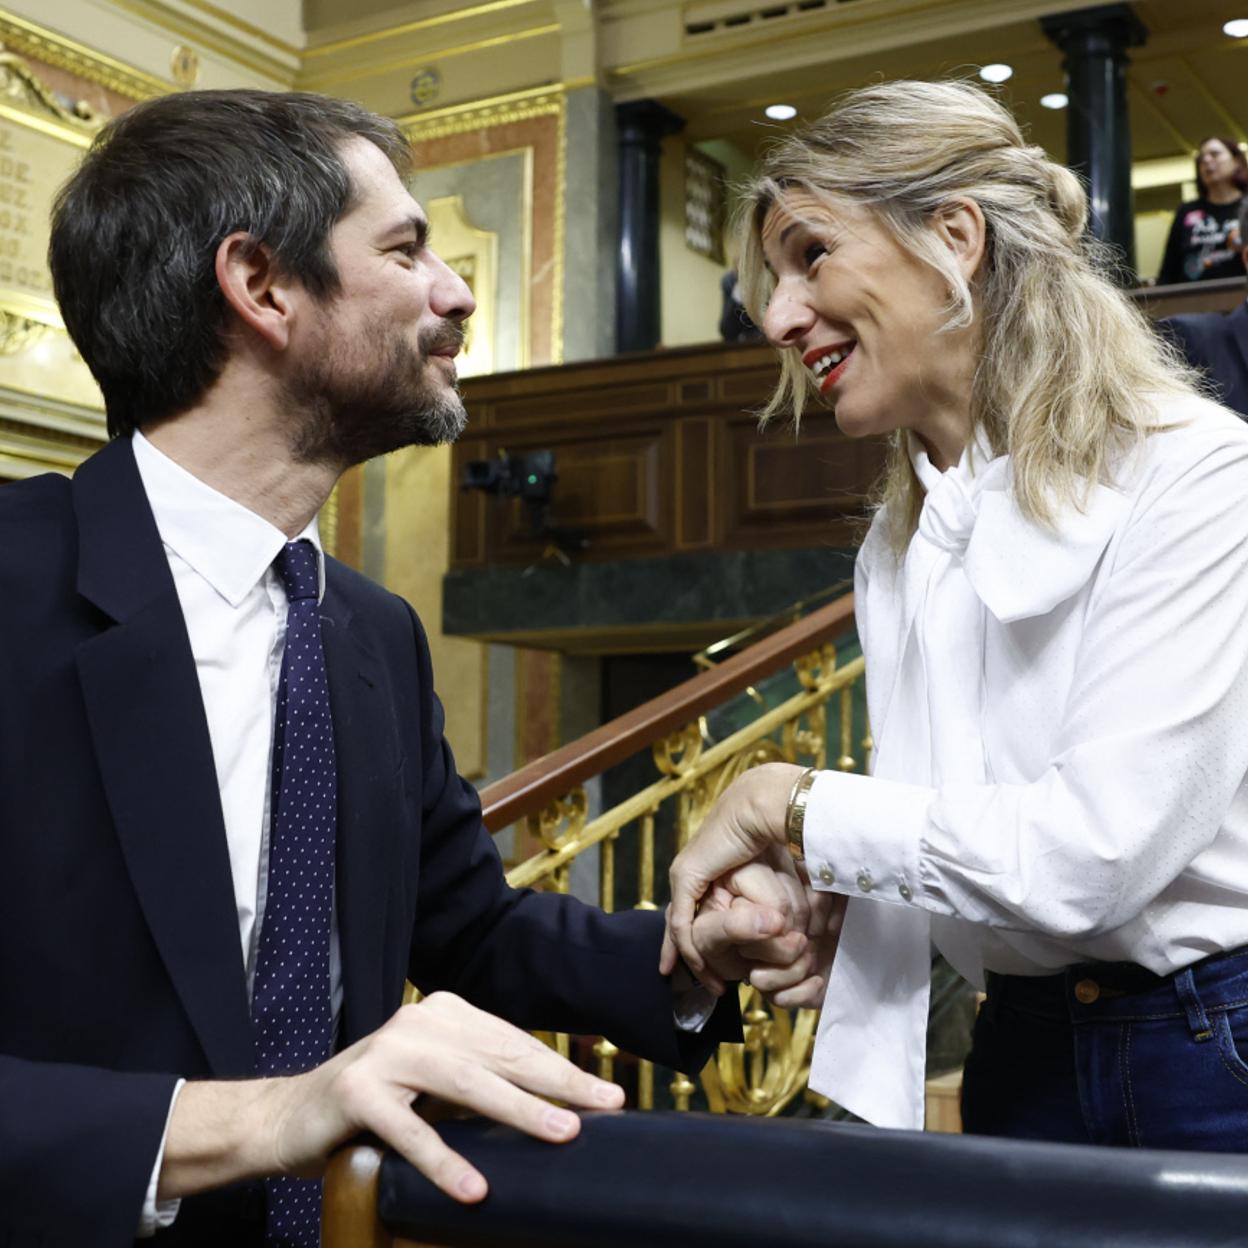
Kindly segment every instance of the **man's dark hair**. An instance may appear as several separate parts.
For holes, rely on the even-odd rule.
[[[402,176],[410,170],[410,146],[398,125],[355,104],[314,94],[232,90],[180,93],[139,104],[106,127],[54,203],[49,258],[54,288],[66,327],[104,394],[110,436],[125,435],[154,419],[184,411],[216,380],[224,363],[227,306],[214,274],[217,245],[232,232],[244,231],[271,249],[276,264],[320,299],[337,293],[340,279],[327,246],[332,227],[352,204],[354,189],[339,148],[357,135],[377,145]]]

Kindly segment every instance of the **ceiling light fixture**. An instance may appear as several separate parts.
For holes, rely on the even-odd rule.
[[[793,119],[797,114],[797,110],[794,106],[786,104],[773,104],[765,108],[765,115],[772,120],[785,121]]]
[[[1224,33],[1233,38],[1242,38],[1248,35],[1248,19],[1241,18],[1229,20],[1225,22],[1222,28]]]
[[[1065,108],[1069,102],[1066,94],[1058,92],[1047,94],[1041,97],[1040,104],[1047,109],[1058,110]]]
[[[990,83],[997,84],[1007,81],[1013,74],[1013,67],[1000,63],[992,63],[982,67],[979,72],[979,76],[984,80]]]

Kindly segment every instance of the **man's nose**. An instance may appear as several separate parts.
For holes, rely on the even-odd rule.
[[[431,310],[443,318],[457,322],[465,321],[475,311],[476,303],[471,291],[464,279],[437,256],[436,261],[438,269],[433,285],[430,302]]]

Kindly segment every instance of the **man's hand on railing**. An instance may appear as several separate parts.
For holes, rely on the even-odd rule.
[[[249,1176],[288,1174],[312,1177],[322,1173],[331,1150],[361,1132],[372,1132],[455,1200],[472,1204],[487,1195],[487,1183],[482,1174],[443,1142],[437,1131],[414,1111],[422,1095],[455,1104],[549,1142],[565,1142],[578,1135],[581,1120],[575,1113],[541,1099],[548,1096],[576,1108],[613,1109],[623,1105],[623,1089],[582,1071],[533,1036],[449,993],[435,993],[418,1004],[404,1006],[382,1027],[314,1070],[290,1077],[234,1082],[192,1082],[184,1087],[175,1104],[160,1183],[161,1198],[177,1197]]]
[[[799,875],[785,847],[784,823],[789,796],[803,768],[777,763],[748,770],[727,789],[692,840],[673,862],[670,874],[672,897],[659,969],[668,974],[680,956],[703,984],[715,991],[723,991],[722,978],[746,978],[780,1007],[813,1006],[820,1004],[840,931],[845,900],[811,890],[805,876]],[[721,978],[718,967],[708,963],[708,952],[697,931],[714,912],[752,914],[759,908],[784,908],[787,936],[767,942],[767,955],[751,959],[749,947],[743,945],[733,972]],[[783,903],[796,893],[803,899],[797,903]],[[790,956],[777,957],[783,948]]]

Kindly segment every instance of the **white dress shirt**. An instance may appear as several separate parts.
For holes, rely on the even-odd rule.
[[[270,565],[289,539],[268,521],[200,481],[136,432],[132,437],[135,460],[169,562],[194,657],[213,752],[236,902],[241,962],[251,997],[267,886],[270,785],[274,716],[285,638],[287,601],[283,583]],[[149,1235],[173,1220],[178,1202],[154,1202],[164,1143],[162,1138],[141,1221],[140,1234]],[[336,910],[331,933],[331,1002],[336,1030],[343,999]],[[324,558],[315,518],[301,535],[317,549],[323,598]]]
[[[912,438],[911,458],[926,492],[919,527],[901,558],[890,549],[878,516],[860,551],[856,572],[857,624],[867,662],[867,698],[876,745],[871,777],[822,772],[812,787],[805,826],[807,864],[815,887],[851,896],[818,1030],[810,1086],[880,1126],[921,1127],[931,940],[970,981],[982,985],[984,971],[1041,976],[1080,961],[1132,961],[1161,974],[1248,942],[1248,429],[1226,409],[1194,397],[1158,401],[1158,431],[1115,465],[1113,485],[1095,485],[1082,510],[1067,507],[1050,530],[1022,516],[1010,491],[1010,462],[970,448],[957,468],[941,474]]]

